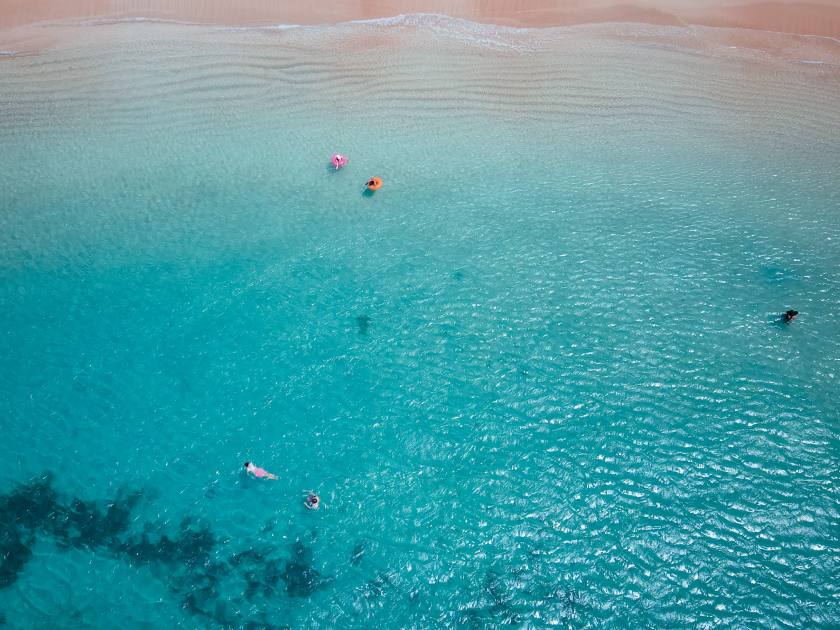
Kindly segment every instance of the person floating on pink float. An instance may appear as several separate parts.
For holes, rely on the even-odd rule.
[[[347,157],[337,153],[332,155],[331,162],[333,166],[334,166],[336,170],[340,169],[348,163],[348,159]]]
[[[257,466],[250,462],[245,462],[245,470],[250,474],[257,478],[263,478],[267,479],[276,480],[277,476],[269,472],[264,469]]]

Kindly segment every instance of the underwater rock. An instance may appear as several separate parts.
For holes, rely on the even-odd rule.
[[[305,564],[311,564],[313,556],[311,547],[306,545],[298,539],[292,544],[292,555],[295,561]]]
[[[308,597],[318,590],[321,583],[321,577],[318,571],[309,565],[294,561],[288,561],[281,576],[286,585],[286,592],[293,597]]]
[[[356,318],[359,334],[363,335],[367,335],[371,322],[371,318],[366,315],[361,315]]]
[[[7,588],[16,582],[19,574],[26,565],[32,556],[32,544],[34,540],[24,541],[15,527],[7,525],[0,534],[0,588]]]
[[[266,555],[254,549],[248,549],[241,552],[235,553],[230,557],[229,562],[232,566],[237,567],[244,564],[253,563],[262,563],[266,560]]]
[[[13,523],[18,527],[29,529],[34,529],[49,521],[50,514],[56,510],[59,504],[57,494],[52,487],[52,476],[46,475],[37,480],[23,485],[8,495],[0,496],[0,523]]]

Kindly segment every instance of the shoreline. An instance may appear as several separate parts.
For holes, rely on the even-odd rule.
[[[737,28],[800,35],[816,35],[840,40],[840,0],[769,0],[716,0],[712,4],[698,0],[633,0],[623,3],[619,0],[567,0],[561,3],[555,0],[349,0],[343,3],[312,3],[305,5],[294,0],[243,0],[235,4],[220,0],[71,0],[59,3],[49,0],[0,0],[0,33],[8,29],[72,20],[122,19],[137,18],[222,26],[319,25],[388,18],[403,14],[440,14],[482,23],[513,27],[535,28],[611,22],[627,22],[659,25]]]
[[[227,7],[213,0],[205,3],[175,0],[165,8],[155,6],[158,2],[137,0],[80,2],[76,0],[60,7],[43,6],[48,2],[40,0],[27,4],[19,0],[0,0],[0,61],[71,45],[80,39],[81,27],[140,24],[231,29],[260,29],[281,31],[299,28],[339,27],[356,24],[411,25],[427,20],[461,20],[476,25],[506,29],[538,31],[586,26],[631,25],[686,29],[694,36],[718,47],[748,49],[780,54],[790,52],[791,44],[817,49],[819,60],[812,63],[840,64],[840,0],[830,0],[838,6],[792,2],[765,3],[712,8],[699,15],[693,4],[698,0],[674,0],[681,10],[668,12],[646,5],[597,6],[607,0],[571,0],[572,8],[538,8],[544,0],[529,0],[512,3],[507,0],[453,0],[397,0],[391,4],[378,1],[354,3],[339,8],[332,6],[301,9],[297,6],[270,5],[264,0],[246,0],[245,6]],[[733,18],[767,6],[784,7],[781,11],[765,13],[766,20],[787,16],[767,24],[743,23]],[[823,19],[823,28],[812,28],[818,13]],[[449,12],[420,10],[438,8],[442,5],[454,10]],[[792,21],[790,11],[795,11],[799,19]],[[735,12],[725,19],[724,9]],[[661,2],[665,0],[641,0],[647,2]],[[85,30],[89,38],[94,30]]]

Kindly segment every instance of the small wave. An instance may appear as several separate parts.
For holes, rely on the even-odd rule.
[[[410,13],[386,17],[354,20],[345,23],[354,24],[381,26],[439,27],[454,28],[463,28],[475,31],[476,30],[491,33],[525,33],[537,30],[542,30],[555,27],[514,27],[474,21],[439,13]]]
[[[840,68],[840,63],[835,63],[830,61],[810,60],[797,60],[796,63],[818,68],[834,71],[835,69]]]
[[[825,61],[817,60],[799,60],[799,63],[811,65],[834,65]]]
[[[438,13],[410,13],[386,17],[350,21],[344,24],[359,26],[388,27],[403,27],[419,29],[439,35],[451,37],[476,45],[488,47],[521,51],[533,50],[533,34],[549,30],[544,28],[533,28],[513,27],[473,21]]]
[[[69,23],[79,26],[103,26],[140,23],[163,24],[185,26],[208,26],[208,24],[200,22],[177,20],[151,17],[136,16],[132,17],[109,17],[82,19],[77,21],[70,21]],[[48,24],[66,24],[69,22],[52,22]]]
[[[516,35],[532,37],[534,33],[545,29],[511,27],[477,22],[435,13],[411,13],[379,18],[363,19],[335,23],[220,26],[213,27],[221,31],[285,31],[290,30],[313,31],[323,31],[328,28],[340,33],[342,28],[405,28],[421,30],[466,41],[472,44],[505,49],[526,50],[531,48],[523,37],[518,42],[509,38]]]
[[[525,32],[545,29],[532,27],[512,27],[479,22],[438,13],[411,13],[377,18],[361,19],[338,22],[314,23],[310,24],[292,23],[266,24],[215,24],[207,22],[178,20],[173,19],[143,16],[115,16],[60,20],[43,22],[42,25],[61,25],[96,26],[143,23],[214,27],[226,30],[284,30],[301,28],[316,29],[327,27],[339,27],[349,25],[388,26],[467,28],[471,30],[482,30],[488,32]]]
[[[275,24],[273,25],[261,25],[239,26],[215,26],[214,29],[222,31],[253,31],[257,30],[266,31],[281,31],[307,28],[307,25],[297,24]],[[314,25],[313,26],[322,27],[325,25]]]
[[[366,18],[346,21],[305,24],[286,24],[263,25],[257,24],[223,25],[210,22],[192,21],[146,16],[117,16],[54,20],[38,23],[45,26],[56,25],[73,25],[90,26],[144,23],[215,27],[228,30],[285,30],[297,28],[318,28],[348,25],[435,27],[453,30],[463,29],[495,34],[508,33],[526,33],[552,31],[568,31],[583,28],[647,27],[653,31],[666,32],[699,28],[725,31],[730,30],[796,37],[806,39],[824,40],[840,46],[840,39],[816,34],[803,34],[730,26],[720,27],[689,23],[678,25],[654,24],[643,22],[622,21],[612,22],[608,21],[582,22],[574,24],[520,27],[481,22],[440,13],[416,12],[376,18]]]
[[[19,54],[19,52],[14,50],[0,50],[0,57],[8,57],[15,56]]]

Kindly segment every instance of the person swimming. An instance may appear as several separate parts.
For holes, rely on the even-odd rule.
[[[313,510],[317,510],[320,505],[320,499],[318,495],[313,492],[309,492],[306,497],[304,501],[304,506],[308,509]]]
[[[247,473],[252,475],[256,478],[262,478],[274,480],[279,479],[275,474],[270,473],[264,469],[257,466],[250,462],[245,462],[244,466]]]
[[[790,323],[794,321],[797,316],[798,316],[799,312],[795,310],[787,310],[782,316],[782,321],[785,323]]]

